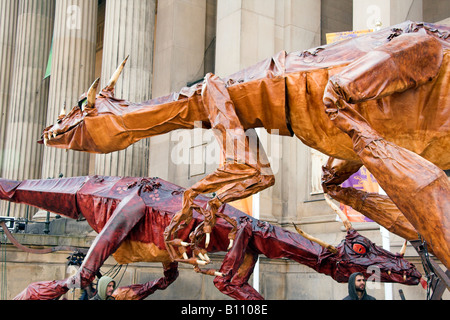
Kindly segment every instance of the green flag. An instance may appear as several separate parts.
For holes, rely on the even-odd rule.
[[[44,76],[44,80],[45,79],[50,76],[51,72],[52,56],[53,42],[53,38],[52,41],[50,50],[48,60],[46,71]]]

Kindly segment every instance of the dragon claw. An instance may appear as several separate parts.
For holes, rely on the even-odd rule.
[[[199,258],[204,261],[208,261],[207,260],[202,253],[198,253]]]
[[[194,270],[195,272],[204,274],[217,277],[224,277],[225,275],[221,272],[217,271],[213,269],[209,269],[205,270],[200,269],[198,266],[194,266]]]
[[[182,241],[181,239],[176,239],[167,241],[166,240],[167,244],[177,246],[187,247],[191,245],[190,243]]]
[[[206,253],[203,254],[199,252],[198,255],[200,259],[208,263],[212,262],[211,261],[209,257]]]
[[[183,259],[175,259],[174,261],[182,263],[185,263],[190,264],[195,266],[200,265],[207,265],[208,263],[208,262],[203,260],[197,259],[193,257],[194,258],[187,258],[187,257]]]
[[[232,247],[234,243],[234,241],[235,240],[231,239],[230,240],[227,250],[230,250]]]
[[[196,262],[198,265],[205,265],[209,262],[206,261],[197,259]]]
[[[209,245],[210,241],[210,233],[206,233],[205,236],[206,234],[205,243],[205,247],[206,249]]]

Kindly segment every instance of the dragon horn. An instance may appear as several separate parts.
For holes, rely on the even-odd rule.
[[[116,70],[112,76],[107,86],[108,89],[111,90],[114,88],[123,69],[129,57],[129,54],[123,61],[119,67]]]
[[[351,230],[353,228],[350,222],[347,217],[342,211],[340,208],[339,208],[331,201],[331,197],[327,194],[324,195],[326,201],[337,214],[339,216],[343,223],[347,231]]]
[[[93,108],[95,105],[96,97],[96,93],[100,78],[97,78],[93,83],[89,89],[87,96],[87,107],[89,107]]]
[[[401,256],[404,256],[406,251],[407,245],[407,241],[406,239],[399,253]]]
[[[63,117],[66,116],[66,106],[64,102],[64,105],[61,110],[60,113],[59,117]]]
[[[338,251],[335,247],[313,236],[308,234],[299,228],[297,226],[294,222],[293,224],[296,230],[299,234],[305,238],[318,244],[327,249],[331,252],[333,253],[337,253]]]

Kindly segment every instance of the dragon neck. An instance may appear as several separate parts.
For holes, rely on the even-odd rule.
[[[265,222],[258,221],[254,226],[255,235],[254,240],[255,245],[261,253],[272,259],[287,258],[295,261],[301,264],[309,266],[319,272],[328,261],[328,257],[333,254],[318,244],[305,238],[296,232],[292,232],[276,226],[273,226]]]
[[[83,123],[73,137],[66,136],[69,142],[57,139],[48,141],[50,145],[57,146],[59,142],[63,145],[72,144],[76,150],[103,153],[107,153],[124,149],[142,139],[164,134],[179,129],[208,128],[208,116],[203,105],[200,93],[195,92],[190,96],[168,96],[139,103],[135,103],[110,97],[98,98],[96,104],[96,109],[92,109],[84,118]],[[83,144],[78,143],[82,140]]]

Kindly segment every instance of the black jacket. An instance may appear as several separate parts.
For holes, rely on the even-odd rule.
[[[366,290],[364,290],[362,298],[360,299],[359,298],[356,292],[355,283],[355,279],[358,274],[361,274],[359,273],[354,273],[350,275],[348,282],[348,289],[349,295],[344,298],[343,300],[377,300],[375,298],[371,296],[366,293]]]

